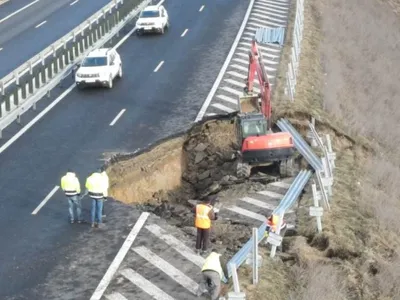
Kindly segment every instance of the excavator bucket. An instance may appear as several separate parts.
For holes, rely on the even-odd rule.
[[[239,105],[240,111],[241,113],[245,113],[260,112],[259,98],[258,95],[247,95],[239,97]]]

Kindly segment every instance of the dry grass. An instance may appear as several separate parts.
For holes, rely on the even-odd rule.
[[[282,88],[275,95],[274,118],[287,117],[303,134],[307,128],[307,121],[312,116],[317,117],[318,131],[331,134],[337,155],[334,190],[330,211],[325,214],[323,221],[324,234],[316,234],[315,222],[303,208],[298,214],[300,234],[307,238],[296,237],[289,252],[296,258],[296,264],[290,267],[284,266],[279,276],[286,285],[290,282],[290,299],[400,299],[400,184],[400,152],[396,149],[400,139],[400,112],[397,108],[397,99],[400,92],[400,72],[397,65],[400,60],[400,19],[393,12],[400,14],[400,0],[365,0],[345,1],[339,0],[327,1],[305,0],[305,28],[295,102],[290,104],[282,93]],[[260,294],[282,289],[282,282],[275,287],[268,283],[268,288],[256,287]],[[308,207],[311,200],[306,197],[301,201]],[[287,299],[282,292],[279,299]]]

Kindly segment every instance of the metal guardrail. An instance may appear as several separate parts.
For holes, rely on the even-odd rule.
[[[293,137],[295,146],[297,149],[310,164],[314,169],[316,172],[324,170],[323,169],[323,164],[321,160],[314,152],[308,144],[302,137],[295,128],[291,125],[289,121],[283,118],[279,120],[278,120],[277,124],[279,128],[283,131],[286,131],[290,133]]]
[[[123,4],[124,0],[112,0],[112,1],[94,14],[67,34],[27,61],[7,75],[0,80],[0,91],[4,96],[5,89],[15,82],[18,84],[19,78],[25,74],[32,71],[35,66],[43,62],[43,60],[56,53],[56,51],[63,47],[66,48],[66,44],[71,40],[75,41],[76,37],[88,28],[90,28],[94,23],[98,23],[100,18],[111,12],[113,8],[117,8],[118,4]]]
[[[64,49],[54,56],[49,63],[45,64],[37,71],[22,82],[11,92],[3,96],[3,100],[0,104],[0,139],[2,130],[12,123],[16,119],[18,123],[22,114],[32,107],[36,109],[36,103],[52,89],[62,80],[67,77],[78,63],[91,51],[102,46],[111,40],[125,26],[141,12],[152,0],[147,0],[141,1],[139,5],[135,7],[136,0],[125,0],[121,5],[120,9],[107,14],[99,22],[99,24],[94,25],[88,31],[86,35],[79,34],[76,38],[71,47]]]
[[[273,214],[282,215],[286,211],[291,208],[299,196],[312,175],[311,171],[306,170],[302,170],[297,176],[282,200],[273,212]],[[237,267],[241,266],[251,252],[253,248],[253,238],[250,238],[248,242],[236,253],[228,263],[228,265],[233,264]],[[258,243],[260,243],[265,236],[266,226],[267,228],[266,222],[262,222],[264,223],[258,228]],[[232,272],[230,268],[228,268],[228,278],[232,276]]]

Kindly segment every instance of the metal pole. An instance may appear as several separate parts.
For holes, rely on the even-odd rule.
[[[258,282],[258,230],[257,228],[253,228],[253,283],[255,286]]]
[[[234,289],[235,293],[240,293],[240,287],[237,273],[236,264],[232,263],[229,263],[229,268],[230,266],[233,281]]]
[[[316,185],[314,182],[312,185],[312,190],[314,202],[314,206],[317,207],[319,207],[318,194],[317,190]],[[319,233],[323,232],[322,231],[322,221],[320,216],[316,216],[317,224],[317,228]]]

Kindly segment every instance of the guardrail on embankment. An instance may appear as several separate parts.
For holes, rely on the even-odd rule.
[[[32,107],[36,110],[36,103],[52,89],[62,80],[69,75],[78,62],[80,61],[91,51],[102,46],[119,34],[120,30],[136,17],[144,7],[145,7],[154,0],[114,0],[89,18],[69,33],[23,64],[12,72],[0,80],[0,139],[1,137],[1,131],[14,121],[20,122],[20,118],[22,114]]]
[[[277,123],[279,128],[283,131],[290,132],[294,139],[296,148],[308,162],[315,172],[319,188],[318,190],[315,180],[312,184],[312,189],[313,205],[309,209],[310,216],[316,216],[318,233],[322,231],[322,223],[321,218],[323,214],[323,205],[330,210],[329,198],[332,194],[333,176],[334,163],[336,156],[332,149],[331,142],[329,135],[325,135],[325,144],[318,134],[315,128],[314,119],[309,124],[310,130],[307,136],[311,141],[311,148],[296,129],[285,119],[280,119]],[[308,170],[301,170],[291,185],[284,197],[276,208],[272,213],[279,216],[279,222],[276,233],[266,233],[267,226],[265,222],[258,228],[253,228],[253,236],[249,240],[233,257],[228,263],[228,276],[233,278],[234,291],[228,294],[228,299],[245,299],[245,293],[241,293],[237,273],[237,268],[241,266],[245,261],[253,266],[253,284],[258,284],[258,269],[261,265],[262,261],[262,257],[258,254],[258,244],[267,236],[266,243],[272,245],[270,255],[271,259],[275,256],[277,247],[282,244],[283,238],[280,234],[281,225],[285,214],[294,204],[309,181],[312,175],[312,171]],[[312,147],[320,147],[324,156],[320,158],[313,150]]]
[[[291,49],[291,54],[290,61],[288,64],[288,69],[286,73],[286,81],[285,94],[289,96],[291,101],[294,101],[295,93],[295,89],[297,81],[299,62],[301,50],[301,42],[303,37],[304,21],[304,0],[296,0],[296,9],[295,20],[294,24],[292,41],[293,45]]]

